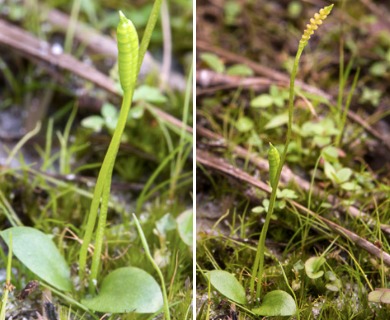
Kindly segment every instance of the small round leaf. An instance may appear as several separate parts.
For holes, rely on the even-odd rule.
[[[264,129],[266,130],[275,128],[279,127],[288,123],[288,113],[284,113],[274,117],[265,125]]]
[[[193,242],[193,211],[194,210],[190,209],[185,211],[178,216],[176,220],[177,222],[177,226],[179,234],[184,243],[188,245],[188,246],[192,246]]]
[[[267,94],[262,94],[258,96],[251,100],[250,105],[253,108],[267,108],[273,105],[273,97]]]
[[[108,313],[154,313],[161,309],[163,305],[163,299],[160,287],[153,277],[143,270],[135,267],[123,267],[112,272],[103,280],[99,294],[92,299],[82,300],[82,304],[94,311]]]
[[[105,120],[101,117],[96,115],[93,115],[85,118],[81,121],[81,125],[86,128],[91,129],[96,132],[99,132],[105,124]]]
[[[262,303],[260,307],[253,309],[252,312],[258,315],[265,316],[290,316],[296,313],[296,305],[294,300],[291,295],[284,291],[280,290],[276,290],[270,292],[265,295]]]
[[[246,65],[242,64],[237,64],[228,68],[226,72],[228,75],[243,76],[253,76],[254,73],[252,69]]]
[[[252,130],[254,126],[254,122],[249,118],[244,116],[240,118],[239,118],[235,125],[238,131],[243,133]]]

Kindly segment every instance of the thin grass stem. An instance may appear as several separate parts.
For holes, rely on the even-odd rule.
[[[147,25],[145,29],[139,49],[138,71],[138,75],[139,73],[141,68],[142,62],[146,53],[152,34],[160,13],[161,3],[162,5],[162,0],[156,0],[154,3],[151,13],[149,17]]]
[[[164,303],[164,308],[165,320],[170,320],[171,318],[170,319],[169,303],[165,286],[165,282],[164,277],[160,269],[155,261],[152,256],[146,239],[141,226],[135,214],[133,214],[133,216],[136,226],[139,235],[146,255],[148,259],[149,260],[156,271],[160,279],[162,288]]]
[[[333,7],[333,5],[320,9],[319,14],[315,14],[315,19],[311,19],[299,43],[299,44],[290,78],[288,115],[288,125],[286,139],[283,152],[280,161],[276,174],[272,179],[271,184],[272,189],[270,199],[269,205],[264,224],[260,236],[257,249],[257,252],[252,270],[252,274],[250,282],[250,293],[252,297],[259,299],[261,295],[262,282],[264,274],[264,263],[265,241],[276,199],[277,187],[279,183],[281,172],[286,159],[286,157],[292,134],[292,127],[294,106],[295,86],[295,81],[301,55],[311,36],[318,27],[331,11]],[[257,274],[257,282],[256,293],[254,293],[254,287],[256,276]]]
[[[12,233],[11,231],[9,236],[8,255],[6,273],[6,286],[5,284],[2,300],[0,314],[0,320],[5,320],[6,312],[6,307],[8,299],[8,295],[12,287],[11,281],[12,259],[13,250],[12,241]]]
[[[119,117],[117,126],[105,157],[100,171],[98,177],[89,213],[85,234],[83,238],[83,243],[80,250],[79,261],[79,271],[80,281],[85,280],[85,272],[88,247],[91,241],[93,232],[97,217],[99,207],[107,179],[112,180],[109,177],[112,173],[113,164],[115,160],[119,147],[122,133],[126,124],[128,112],[129,111],[133,93],[133,89],[129,92],[125,92]],[[106,219],[107,212],[100,211],[100,219]],[[95,241],[100,242],[100,238]],[[91,273],[91,277],[93,280],[93,276]],[[107,206],[102,204],[102,207]]]
[[[26,143],[33,137],[37,134],[38,134],[41,128],[41,122],[37,122],[37,123],[34,129],[27,133],[15,146],[7,158],[5,162],[5,166],[9,166],[12,160],[16,154],[23,146]]]
[[[172,177],[170,191],[170,198],[173,198],[176,187],[177,181],[185,161],[185,158],[183,158],[183,150],[185,146],[184,143],[187,121],[188,123],[188,117],[190,101],[192,86],[192,79],[193,67],[191,67],[188,77],[186,89],[182,121],[183,124],[181,128],[180,135],[180,140],[179,145],[183,146],[183,147],[179,149],[176,162],[176,168]]]

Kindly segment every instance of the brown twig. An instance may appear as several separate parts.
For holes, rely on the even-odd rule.
[[[46,62],[55,67],[70,71],[84,79],[92,82],[103,89],[115,94],[119,94],[114,82],[106,76],[94,68],[79,61],[69,54],[61,53],[60,54],[56,53],[51,50],[51,45],[47,42],[39,40],[31,34],[1,19],[0,20],[0,44],[6,45],[16,50],[26,57],[29,58],[33,57],[41,61]]]
[[[202,127],[197,126],[197,134],[210,139],[221,141],[236,155],[240,158],[251,163],[261,170],[268,172],[269,168],[268,161],[240,146],[234,145],[225,140],[223,137]],[[330,195],[326,195],[324,191],[315,186],[311,186],[309,182],[293,173],[293,171],[286,165],[285,165],[281,174],[281,183],[287,184],[288,183],[293,182],[303,190],[309,192],[311,188],[314,195],[318,196],[318,197],[327,199],[329,202],[333,202],[335,206],[339,206],[342,201]],[[368,225],[372,226],[376,225],[375,221],[367,214],[355,207],[351,205],[346,210],[348,214],[355,218],[364,219]],[[390,235],[390,225],[384,224],[379,224],[382,231]]]
[[[364,239],[353,232],[317,214],[298,203],[292,200],[288,200],[289,203],[300,211],[312,216],[318,220],[324,223],[334,232],[351,241],[358,246],[377,258],[382,260],[386,265],[390,266],[390,255],[377,247],[372,243]],[[224,159],[218,158],[213,155],[202,150],[197,150],[197,162],[205,166],[229,175],[243,182],[245,182],[267,193],[271,193],[271,190],[269,186],[263,182],[251,176],[242,170],[226,162]]]
[[[36,59],[49,64],[43,66],[49,69],[53,66],[69,71],[77,75],[82,78],[91,82],[110,93],[120,97],[120,94],[113,80],[93,67],[81,62],[70,55],[64,53],[60,54],[52,53],[50,43],[38,39],[31,34],[1,19],[0,20],[0,43],[16,50],[22,55],[29,59]],[[175,126],[181,128],[183,125],[181,121],[176,119],[170,115],[159,109],[152,106],[149,107],[165,121]],[[192,132],[192,128],[186,126],[186,132]]]
[[[212,93],[219,90],[224,90],[238,88],[250,88],[257,91],[268,89],[272,84],[286,87],[286,83],[278,81],[260,77],[246,77],[232,76],[224,74],[217,73],[210,70],[204,69],[198,69],[196,73],[196,77],[197,85],[201,88],[197,89],[196,95],[199,96]]]

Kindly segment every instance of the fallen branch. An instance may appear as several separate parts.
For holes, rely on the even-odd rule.
[[[0,20],[0,43],[14,49],[27,58],[32,60],[36,59],[48,64],[43,66],[49,69],[54,66],[70,72],[78,76],[119,97],[121,96],[114,81],[110,78],[93,67],[81,62],[69,54],[63,53],[58,54],[51,50],[51,46],[48,42],[40,40],[31,34],[1,19]],[[176,127],[181,128],[184,124],[179,120],[159,109],[149,106],[160,118]],[[186,131],[191,133],[193,129],[185,125]]]
[[[114,82],[109,78],[94,68],[86,64],[81,62],[70,55],[65,53],[58,53],[52,50],[51,46],[48,42],[40,40],[31,34],[1,19],[0,20],[0,43],[16,50],[27,58],[35,58],[41,61],[49,63],[52,66],[67,70],[95,84],[106,91],[119,95],[119,93]]]
[[[390,266],[390,255],[377,247],[372,243],[364,239],[353,232],[321,216],[306,208],[302,205],[292,200],[288,200],[289,203],[300,211],[312,216],[318,220],[324,223],[334,232],[351,241],[361,248],[377,258],[382,260],[386,265]],[[207,152],[197,149],[197,162],[205,166],[229,175],[243,182],[245,182],[261,190],[270,194],[271,190],[269,186],[263,182],[251,176],[244,171],[232,165],[227,163],[224,159],[218,158]]]
[[[268,172],[269,168],[268,161],[240,146],[234,145],[226,140],[221,136],[202,127],[197,126],[197,134],[210,139],[216,140],[222,143],[241,159],[248,161],[261,170]],[[293,182],[303,190],[309,192],[311,187],[309,182],[293,173],[293,172],[286,164],[283,168],[281,175],[281,183],[285,184]],[[363,219],[368,225],[372,227],[376,226],[376,221],[371,218],[368,214],[351,205],[345,211],[353,217],[356,218]],[[326,199],[337,207],[340,206],[341,200],[330,195],[326,195],[324,191],[315,186],[312,186],[312,192],[315,196]],[[390,225],[384,224],[380,224],[381,230],[389,235],[390,235]]]

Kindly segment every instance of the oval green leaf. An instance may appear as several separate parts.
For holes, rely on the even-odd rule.
[[[288,120],[288,113],[284,113],[274,117],[265,125],[264,129],[266,130],[276,128],[281,126],[287,124]]]
[[[290,316],[296,314],[296,305],[294,300],[291,295],[284,291],[280,290],[276,290],[268,293],[264,296],[263,302],[261,306],[252,310],[252,312],[258,315],[265,316]]]
[[[134,101],[146,101],[152,103],[158,104],[160,103],[164,103],[168,100],[167,99],[161,92],[158,88],[152,87],[147,85],[143,85],[139,87],[134,91],[133,100]]]
[[[243,76],[253,76],[254,74],[253,70],[249,67],[247,65],[241,64],[237,64],[230,67],[226,70],[226,72],[228,75]]]
[[[101,113],[103,117],[106,121],[107,122],[115,120],[117,120],[118,116],[118,112],[115,106],[110,103],[104,103],[101,110]]]
[[[216,290],[229,299],[240,304],[246,304],[247,302],[244,288],[234,276],[228,272],[220,270],[214,270],[209,272],[208,271],[209,279],[211,284]]]
[[[82,126],[88,129],[91,129],[96,132],[100,132],[105,123],[105,120],[101,117],[96,115],[92,115],[92,116],[87,117],[82,120],[81,123]]]
[[[55,245],[49,236],[36,229],[29,227],[14,227],[5,230],[0,233],[1,236],[8,245],[9,239],[9,234],[12,233],[12,239],[13,253],[26,267],[40,278],[52,286],[63,291],[70,291],[72,288],[70,277],[70,270],[64,258],[60,253]]]
[[[159,311],[163,305],[163,299],[160,287],[154,278],[149,274],[143,270],[135,267],[123,267],[112,272],[103,280],[99,294],[92,299],[82,300],[82,304],[94,311],[108,313],[153,313]]]
[[[192,246],[193,242],[193,211],[194,210],[190,209],[185,211],[178,216],[176,220],[177,222],[177,226],[179,234],[184,243],[188,245],[188,246]]]
[[[335,180],[336,173],[336,169],[327,161],[325,161],[324,164],[324,172],[325,174],[328,178],[329,179],[334,182]]]
[[[343,168],[339,170],[338,170],[336,174],[337,181],[338,183],[342,183],[348,181],[350,178],[352,174],[352,170],[348,168]]]
[[[262,94],[258,96],[251,100],[250,105],[253,108],[267,108],[273,105],[273,97],[267,94]]]
[[[249,118],[244,116],[240,118],[239,118],[236,123],[235,125],[238,131],[243,132],[241,133],[247,132],[253,129],[254,125],[254,122]]]
[[[337,160],[339,156],[339,152],[337,148],[332,146],[327,146],[322,150],[321,154],[325,159],[327,161],[333,162],[337,161]]]
[[[200,55],[200,59],[204,62],[213,70],[219,73],[223,73],[225,71],[225,67],[224,63],[217,55],[210,53],[203,53]]]

